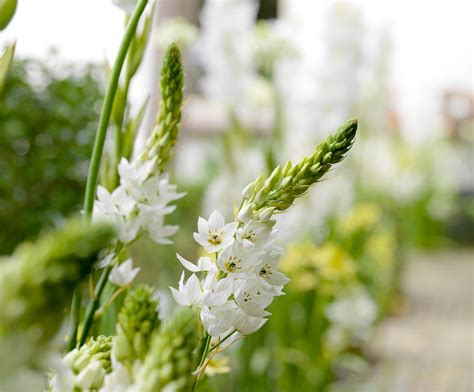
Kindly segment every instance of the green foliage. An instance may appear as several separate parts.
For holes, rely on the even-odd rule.
[[[0,254],[10,253],[17,243],[35,236],[43,226],[48,226],[74,211],[78,211],[82,198],[90,153],[98,116],[98,109],[102,94],[101,88],[95,76],[93,66],[88,66],[77,73],[78,69],[66,68],[67,76],[59,76],[46,66],[33,61],[15,61],[10,69],[0,102],[0,221],[9,228],[0,232]]]
[[[70,299],[74,287],[91,272],[98,253],[108,242],[113,234],[109,227],[101,225],[87,225],[78,221],[72,221],[64,227],[42,236],[34,243],[22,243],[10,257],[5,257],[0,260],[0,324],[0,332],[4,334],[24,328],[36,328],[36,338],[43,339],[51,337],[56,331],[63,319],[63,311]]]

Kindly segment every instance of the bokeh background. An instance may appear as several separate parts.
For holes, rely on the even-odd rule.
[[[145,239],[136,244],[133,257],[142,270],[139,279],[160,285],[166,297],[168,285],[175,285],[180,268],[174,253],[193,259],[197,251],[191,237],[198,216],[207,216],[216,208],[231,218],[242,187],[261,173],[267,173],[276,165],[312,152],[313,147],[348,118],[359,117],[359,137],[349,157],[278,221],[281,240],[288,250],[282,266],[291,279],[286,296],[274,302],[269,323],[256,334],[235,345],[226,357],[219,358],[205,388],[241,391],[290,390],[370,390],[451,391],[472,390],[473,305],[474,175],[472,2],[467,1],[429,2],[272,0],[157,0],[151,38],[144,61],[130,89],[130,118],[141,110],[144,101],[148,102],[135,148],[137,152],[151,129],[157,110],[159,69],[163,47],[176,41],[183,51],[186,74],[184,121],[171,172],[180,189],[187,192],[171,219],[181,227],[173,245],[159,247]],[[17,244],[79,212],[105,83],[105,65],[113,59],[124,28],[124,15],[107,0],[22,0],[10,27],[0,34],[0,48],[16,39],[17,50],[0,103],[0,223],[0,254],[10,254]],[[416,364],[420,370],[416,373],[409,369]]]

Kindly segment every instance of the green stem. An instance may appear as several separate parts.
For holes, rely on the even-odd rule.
[[[137,28],[139,20],[147,4],[148,0],[140,0],[137,5],[131,17],[117,55],[112,71],[110,80],[102,107],[100,118],[92,155],[87,181],[84,204],[84,215],[87,219],[91,217],[96,193],[98,175],[100,167],[105,139],[108,126],[121,72],[128,50]]]
[[[211,339],[211,335],[207,334],[205,345],[203,350],[200,362],[198,367],[198,371],[201,368],[205,361],[208,353],[209,351],[209,347]],[[194,392],[197,390],[197,386],[199,378],[200,378],[200,374],[198,374],[195,379],[193,384],[192,391]]]
[[[131,77],[127,74],[125,79],[124,88],[123,95],[124,93],[124,103],[122,112],[120,114],[120,118],[116,125],[115,134],[115,149],[114,164],[115,162],[113,177],[113,190],[118,184],[118,165],[122,156],[123,150],[123,129],[126,107],[129,88],[130,87]]]
[[[94,297],[89,304],[86,310],[85,318],[83,328],[77,346],[80,347],[84,344],[86,340],[94,319],[94,316],[99,306],[100,302],[100,298],[106,284],[108,280],[109,275],[113,268],[112,263],[106,267],[100,277],[94,293]]]
[[[110,80],[102,107],[91,160],[87,181],[84,202],[84,219],[89,220],[92,215],[97,186],[98,177],[107,130],[118,85],[120,75],[129,48],[136,31],[139,20],[149,0],[140,0],[137,5],[130,19],[120,46],[112,71]],[[73,302],[71,308],[71,321],[70,334],[67,346],[68,349],[75,346],[80,315],[72,311],[74,307],[74,302],[81,303],[81,293],[77,288],[73,295]],[[92,324],[93,314],[86,313],[86,317],[79,345],[80,346],[84,343],[91,325]],[[104,287],[111,269],[108,266],[103,272],[98,283],[103,282]],[[89,304],[88,310],[95,312],[93,305],[98,296]],[[103,289],[102,286],[99,297]],[[97,308],[98,302],[95,305]]]
[[[213,346],[207,351],[210,352],[217,348],[225,341],[230,337],[235,334],[236,331],[234,330],[225,336],[220,342]]]

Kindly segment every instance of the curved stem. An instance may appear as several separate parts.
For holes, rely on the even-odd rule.
[[[90,218],[92,214],[93,206],[96,192],[98,175],[108,126],[122,68],[131,42],[135,34],[139,20],[147,4],[148,0],[140,0],[137,5],[131,17],[121,44],[113,67],[111,76],[102,108],[91,160],[87,182],[84,203],[84,215],[86,219]]]

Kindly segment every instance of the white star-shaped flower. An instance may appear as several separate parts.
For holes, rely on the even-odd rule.
[[[210,216],[208,221],[200,217],[198,221],[198,233],[194,233],[194,238],[207,252],[212,253],[217,252],[230,246],[234,241],[234,236],[238,223],[234,222],[226,224],[221,213],[216,210]]]
[[[128,286],[133,280],[141,269],[137,267],[134,270],[133,266],[132,259],[128,259],[120,264],[115,266],[112,270],[109,276],[109,280],[116,285],[121,287]]]
[[[184,283],[184,272],[183,270],[179,284],[178,290],[172,287],[170,287],[171,292],[173,297],[178,304],[185,306],[201,306],[202,300],[202,293],[199,280],[195,274],[192,274],[186,283]]]

